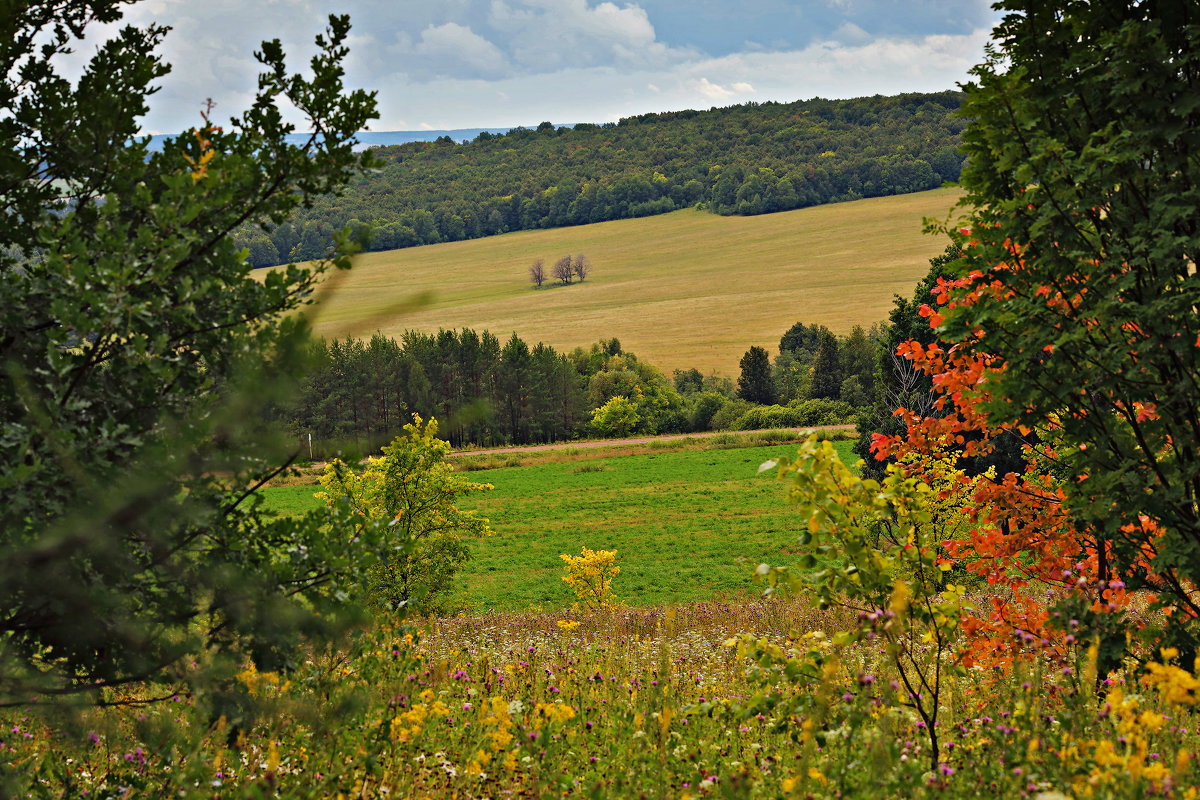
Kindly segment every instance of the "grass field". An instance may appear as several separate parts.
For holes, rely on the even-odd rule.
[[[755,470],[766,459],[795,452],[792,445],[731,449],[713,449],[570,461],[471,472],[472,480],[494,484],[495,490],[460,504],[488,516],[497,535],[472,544],[473,558],[465,567],[455,603],[469,609],[514,611],[537,607],[550,609],[568,606],[572,599],[562,577],[561,553],[578,554],[582,548],[617,549],[621,573],[613,584],[619,599],[633,605],[711,599],[715,596],[740,596],[756,591],[749,577],[755,565],[764,561],[777,565],[788,564],[798,529],[798,519],[784,498],[785,486],[770,472],[759,475]],[[267,506],[287,514],[317,507],[312,485],[265,489]],[[845,460],[852,460],[850,440],[833,443]]]
[[[907,296],[928,267],[928,259],[945,249],[943,239],[922,234],[922,216],[944,218],[960,193],[951,188],[752,217],[724,217],[690,209],[661,216],[542,231],[528,231],[475,240],[362,255],[321,305],[314,329],[323,336],[399,334],[406,329],[470,328],[490,330],[503,340],[514,332],[532,344],[540,341],[565,350],[616,335],[627,349],[665,370],[693,367],[735,376],[739,359],[751,344],[774,350],[782,333],[796,321],[825,324],[838,333],[885,319],[895,293]],[[584,284],[535,290],[528,281],[528,265],[537,257],[549,265],[566,253],[586,253],[595,270]],[[419,308],[401,305],[424,293],[429,300]]]

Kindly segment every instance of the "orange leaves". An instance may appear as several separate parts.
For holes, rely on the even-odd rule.
[[[221,128],[216,128],[206,125],[203,129],[199,128],[193,129],[193,133],[198,142],[200,150],[200,156],[194,159],[184,151],[183,158],[191,168],[191,176],[194,184],[207,176],[208,168],[216,152],[213,148],[213,143],[206,135],[211,132],[219,132]]]

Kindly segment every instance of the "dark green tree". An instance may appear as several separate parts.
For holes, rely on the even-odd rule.
[[[752,346],[739,361],[740,373],[737,385],[737,392],[739,397],[750,402],[768,405],[775,403],[777,395],[771,369],[770,358],[765,349],[758,346]]]
[[[839,344],[835,336],[827,331],[822,334],[813,365],[809,396],[818,399],[838,399],[844,378],[844,373]]]
[[[691,368],[686,370],[675,370],[673,374],[673,381],[676,391],[682,394],[690,394],[697,393],[703,390],[703,376],[696,368]]]
[[[257,94],[251,109],[219,126],[204,114],[198,128],[166,141],[157,153],[135,135],[153,85],[169,69],[154,54],[167,30],[127,26],[99,48],[74,84],[58,73],[59,55],[77,45],[91,23],[118,23],[121,3],[107,0],[7,2],[0,23],[0,359],[0,704],[74,695],[90,699],[121,683],[157,677],[194,682],[252,660],[262,669],[283,668],[296,657],[298,637],[327,631],[363,573],[369,530],[354,542],[319,530],[315,520],[271,520],[258,511],[253,488],[280,469],[276,448],[256,438],[255,413],[295,371],[304,339],[303,322],[283,316],[313,294],[323,271],[349,265],[344,255],[303,269],[291,266],[255,280],[232,235],[241,226],[283,222],[296,207],[332,193],[365,161],[352,152],[353,135],[375,114],[372,94],[342,89],[349,19],[332,16],[311,60],[312,78],[289,74],[279,41],[262,44]],[[298,108],[313,132],[303,145],[290,145],[280,106]]]

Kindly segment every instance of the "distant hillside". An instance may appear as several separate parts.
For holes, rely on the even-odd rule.
[[[507,128],[465,128],[461,129],[403,131],[361,131],[356,135],[361,148],[393,146],[414,142],[431,142],[444,137],[456,142],[471,141],[484,132],[490,135],[506,133]],[[159,134],[151,136],[150,148],[155,151],[161,150],[163,142],[174,135]],[[299,145],[304,143],[310,134],[297,133],[284,137],[289,143]]]
[[[468,144],[456,143],[456,136],[374,149],[384,166],[359,177],[340,197],[325,197],[290,221],[269,231],[248,227],[238,234],[256,266],[320,257],[332,232],[347,225],[360,228],[372,251],[482,237],[510,231],[557,227],[653,215],[697,205],[723,215],[753,215],[848,200],[921,191],[957,180],[962,162],[958,149],[964,121],[955,115],[962,96],[957,92],[854,99],[751,104],[718,109],[642,115],[603,125],[579,124],[569,128],[544,123],[534,130],[519,128],[502,135],[482,131]]]
[[[692,209],[641,219],[535,231],[358,256],[352,271],[336,274],[336,290],[313,311],[316,333],[323,337],[368,336],[377,331],[397,339],[408,329],[435,333],[441,328],[489,330],[503,341],[516,332],[531,345],[541,341],[563,352],[616,336],[626,350],[666,371],[691,368],[737,377],[739,359],[752,344],[774,352],[783,333],[796,322],[824,324],[839,334],[886,319],[895,294],[908,297],[946,241],[922,233],[922,217],[945,218],[960,196],[958,189],[937,190],[752,217],[720,216]],[[594,269],[583,283],[534,289],[528,275],[534,258],[551,264],[567,253],[586,255]]]

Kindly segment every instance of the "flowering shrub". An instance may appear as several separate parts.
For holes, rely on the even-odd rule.
[[[617,604],[611,588],[612,580],[620,573],[620,567],[616,566],[616,550],[604,550],[594,551],[584,546],[581,556],[559,555],[565,563],[565,575],[562,579],[574,592],[580,604],[589,609],[613,608]]]

